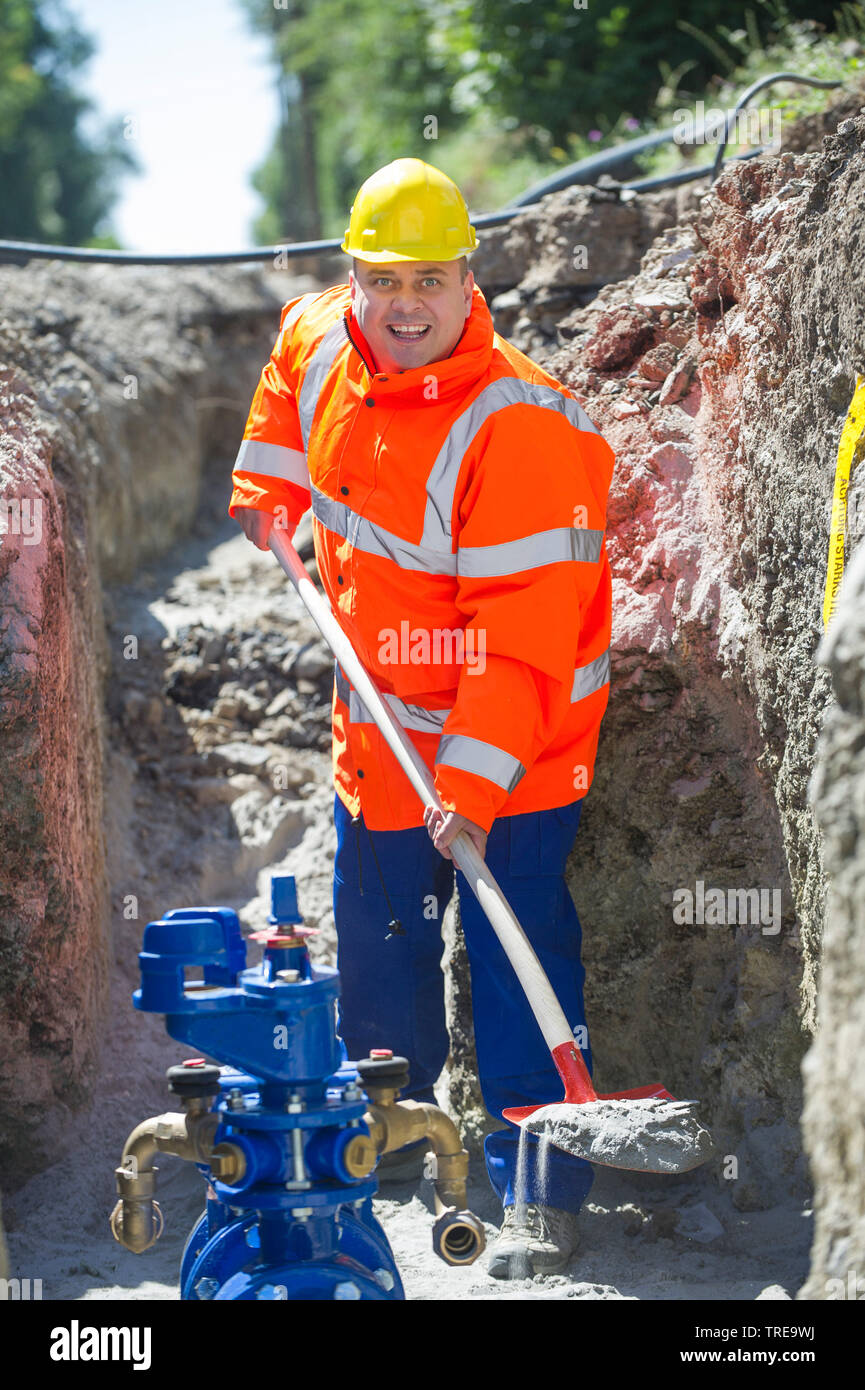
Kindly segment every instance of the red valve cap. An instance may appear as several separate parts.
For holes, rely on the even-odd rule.
[[[261,931],[251,933],[248,939],[272,947],[304,946],[306,938],[318,933],[318,929],[301,927],[295,928],[288,932],[281,932],[272,926]]]

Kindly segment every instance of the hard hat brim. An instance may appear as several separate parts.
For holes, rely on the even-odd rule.
[[[417,247],[411,255],[391,249],[386,249],[375,251],[354,248],[348,242],[346,237],[340,248],[344,253],[359,260],[375,264],[394,262],[427,261],[442,263],[458,260],[475,252],[478,248],[476,237],[473,245],[448,250],[448,254],[442,255],[441,246]]]

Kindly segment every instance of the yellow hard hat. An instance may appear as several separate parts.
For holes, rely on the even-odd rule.
[[[473,252],[477,247],[475,228],[470,224],[467,206],[456,184],[438,169],[416,158],[397,159],[376,171],[361,186],[352,205],[350,219],[341,248],[347,254],[372,263],[410,260],[451,261]]]

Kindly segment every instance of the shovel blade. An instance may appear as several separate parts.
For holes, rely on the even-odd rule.
[[[640,1087],[615,1093],[599,1094],[595,1097],[599,1100],[629,1100],[653,1098],[673,1100],[672,1094],[660,1083],[654,1083]],[[542,1104],[519,1107],[510,1107],[503,1110],[502,1115],[503,1119],[513,1124],[518,1125],[536,1111],[551,1103]]]
[[[624,1169],[668,1174],[688,1171],[706,1161],[715,1152],[712,1137],[695,1116],[695,1101],[676,1101],[664,1087],[656,1085],[597,1097],[594,1102],[577,1103],[565,1101],[550,1104],[507,1108],[502,1117],[538,1136],[543,1135],[555,1148],[594,1164]]]

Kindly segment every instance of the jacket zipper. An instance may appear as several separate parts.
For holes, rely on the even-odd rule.
[[[343,319],[347,336],[350,342],[361,358],[371,379],[376,374],[367,362],[359,347],[353,338],[351,333],[347,316],[344,314]]]

